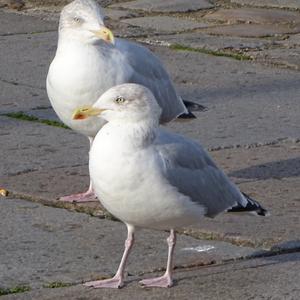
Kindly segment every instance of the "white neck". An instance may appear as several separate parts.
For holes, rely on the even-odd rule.
[[[159,125],[156,120],[143,120],[136,122],[127,122],[113,121],[109,122],[101,129],[99,133],[104,137],[105,136],[115,141],[119,144],[126,145],[126,148],[133,148],[146,147],[152,143],[156,136],[156,130]],[[123,145],[121,149],[125,150]]]

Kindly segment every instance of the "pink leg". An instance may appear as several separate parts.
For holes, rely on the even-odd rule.
[[[86,192],[82,193],[65,196],[59,198],[59,201],[66,202],[74,202],[79,203],[88,202],[97,201],[97,197],[93,190],[92,183],[90,180],[90,185],[88,190]]]
[[[124,283],[124,272],[126,264],[129,254],[134,242],[134,227],[127,225],[128,231],[128,236],[125,242],[125,249],[118,269],[114,277],[109,279],[103,280],[93,281],[84,283],[84,286],[96,288],[119,288],[123,287]]]
[[[79,203],[88,202],[97,201],[97,197],[94,192],[93,189],[92,185],[92,181],[90,179],[90,183],[89,188],[87,191],[83,193],[73,194],[65,196],[59,198],[59,201],[66,202],[74,202]],[[94,138],[93,137],[89,137],[90,147],[91,148],[93,141]]]
[[[171,287],[173,284],[172,276],[173,262],[173,257],[176,241],[176,235],[175,231],[171,228],[170,235],[167,240],[168,246],[168,258],[166,271],[164,275],[160,277],[145,279],[139,282],[144,286],[147,287]]]

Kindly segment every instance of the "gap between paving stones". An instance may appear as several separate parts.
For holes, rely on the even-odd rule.
[[[31,88],[35,89],[44,90],[46,89],[41,87],[31,85],[29,84],[22,83],[15,81],[8,80],[1,78],[0,77],[0,81],[4,83],[16,86],[22,86]]]
[[[45,30],[47,31],[43,31],[29,32],[24,32],[10,33],[6,33],[0,34],[0,37],[18,36],[19,35],[27,35],[42,34],[51,32],[55,32],[58,30]]]
[[[39,203],[46,206],[65,209],[74,212],[87,214],[93,217],[97,217],[103,219],[120,222],[120,221],[104,209],[98,201],[83,204],[79,203],[74,203],[62,202],[58,200],[54,201],[38,196],[34,196],[30,194],[26,193],[12,191],[8,191],[7,199],[19,198],[20,199],[29,201]],[[228,242],[229,243],[236,246],[255,248],[261,247],[254,242],[249,239],[242,238],[226,234],[226,235],[216,232],[192,228],[184,228],[178,230],[178,233],[200,240],[207,240]],[[284,253],[291,253],[295,252],[300,251],[300,247],[288,248],[284,248],[282,249],[275,246],[268,250],[258,250],[258,252],[248,257],[240,257],[240,259],[246,259],[268,255],[276,255]],[[189,267],[198,266],[197,265],[189,265]],[[233,259],[223,260],[226,261],[230,261]],[[154,270],[157,271],[162,271],[160,270]]]
[[[22,121],[34,122],[39,123],[50,126],[57,127],[65,129],[71,129],[65,125],[61,122],[53,120],[41,118],[39,118],[30,114],[25,113],[22,111],[17,112],[0,114],[0,116],[4,116]],[[272,141],[264,142],[260,142],[242,145],[238,144],[229,145],[229,146],[208,147],[207,150],[211,152],[214,151],[224,150],[227,149],[246,148],[246,149],[259,147],[269,145],[275,145],[284,142],[300,143],[300,138],[294,139],[295,138],[285,137],[281,137]],[[41,108],[37,107],[32,109],[34,110],[45,109],[49,108],[43,107]]]

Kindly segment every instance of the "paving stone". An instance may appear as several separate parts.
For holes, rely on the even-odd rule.
[[[23,111],[38,107],[47,107],[50,105],[45,89],[31,86],[26,84],[20,83],[13,80],[7,80],[0,78],[0,97],[1,113],[5,113],[15,111]]]
[[[203,29],[203,31],[209,34],[222,35],[236,36],[243,37],[260,37],[273,36],[294,33],[300,33],[300,24],[293,25],[293,26],[277,24],[235,24],[231,25],[210,27],[206,29]]]
[[[29,172],[33,170],[49,169],[66,166],[82,165],[86,165],[88,153],[88,142],[87,138],[78,134],[71,130],[63,129],[27,121],[20,121],[4,117],[0,117],[0,125],[1,147],[0,158],[1,162],[0,167],[0,172],[1,176],[6,175],[10,175]]]
[[[288,47],[300,46],[300,34],[296,34],[288,36],[288,38],[280,42],[278,42],[285,46]]]
[[[71,2],[69,1],[71,0],[27,0],[27,2],[34,6],[63,6]],[[103,7],[104,7],[112,3],[114,1],[112,0],[94,0],[97,2]]]
[[[268,64],[273,64],[283,66],[297,70],[299,70],[300,68],[300,47],[296,47],[298,48],[281,49],[283,48],[265,50],[262,52],[250,51],[249,54],[250,55],[255,58],[258,62],[260,62]]]
[[[234,9],[220,9],[214,12],[206,14],[203,18],[209,20],[215,20],[225,22],[229,24],[232,24],[240,22],[252,23],[265,24],[292,23],[299,23],[300,19],[300,14],[297,12],[273,9],[248,8],[238,8]]]
[[[221,237],[227,240],[231,239],[240,244],[247,244],[247,242],[268,248],[281,246],[282,247],[289,247],[289,244],[284,244],[292,241],[299,247],[300,243],[299,237],[300,227],[298,220],[300,205],[300,200],[299,196],[300,188],[300,161],[299,157],[300,151],[300,144],[287,143],[285,144],[265,146],[256,148],[244,149],[228,149],[211,153],[219,164],[234,181],[239,184],[240,189],[256,199],[270,211],[271,216],[266,218],[241,215],[225,214],[212,220],[204,220],[197,228],[208,234],[212,231],[217,236]]]
[[[57,26],[52,22],[47,22],[36,17],[26,16],[19,14],[9,13],[0,11],[0,36],[3,35],[17,34],[26,33],[32,33],[48,31],[56,30]],[[1,44],[3,43],[1,40]]]
[[[43,300],[62,299],[80,299],[84,300],[113,299],[158,299],[210,299],[214,300],[225,299],[285,299],[292,300],[297,299],[300,292],[298,281],[300,280],[299,269],[299,263],[300,257],[299,253],[287,254],[261,258],[253,260],[238,262],[234,264],[228,264],[220,266],[199,268],[195,270],[181,271],[177,271],[175,274],[177,281],[175,286],[170,289],[151,289],[140,288],[137,283],[138,278],[134,277],[122,290],[102,289],[87,289],[80,285],[66,288],[48,289],[40,289],[20,294],[3,296],[3,300],[24,300],[39,299]]]
[[[119,10],[115,9],[105,8],[104,10],[105,18],[108,18],[112,20],[119,20],[124,18],[128,18],[137,17],[140,15],[139,13],[125,10]]]
[[[223,239],[238,244],[263,247],[269,249],[273,247],[285,249],[291,247],[300,247],[299,234],[300,226],[297,220],[300,212],[299,188],[300,184],[300,161],[299,157],[300,151],[299,143],[288,142],[279,144],[246,149],[242,148],[220,150],[211,152],[211,154],[218,164],[239,186],[243,191],[248,193],[255,198],[271,212],[271,216],[267,218],[242,215],[225,214],[212,219],[202,219],[198,225],[187,228],[186,232],[205,238]],[[40,170],[14,176],[4,176],[0,177],[1,186],[17,195],[23,195],[34,200],[41,199],[44,204],[62,206],[54,200],[60,196],[81,191],[87,188],[89,180],[87,167],[83,166]],[[78,205],[70,206],[65,207],[99,215],[103,214],[99,205],[90,205],[86,207]]]
[[[98,219],[84,214],[70,212],[62,209],[46,207],[36,203],[12,199],[0,199],[1,213],[1,232],[0,275],[1,287],[6,288],[23,284],[28,284],[33,287],[40,287],[44,284],[59,281],[73,283],[79,283],[100,276],[113,276],[121,257],[126,233],[125,225],[119,222]],[[176,259],[176,266],[197,265],[242,257],[252,254],[256,251],[250,248],[234,246],[228,243],[212,241],[201,241],[185,236],[178,236]],[[167,247],[165,240],[167,233],[147,230],[138,230],[136,234],[136,246],[133,251],[128,268],[129,273],[137,275],[157,270],[166,265]]]
[[[142,10],[149,12],[186,12],[195,11],[203,9],[209,9],[215,6],[206,0],[167,0],[163,1],[157,0],[138,0],[136,1],[132,1],[123,3],[119,3],[109,6],[111,7],[122,8]]]
[[[298,0],[231,0],[231,3],[236,3],[242,5],[252,6],[265,7],[270,7],[287,8],[296,9],[300,8],[300,4]]]
[[[183,98],[198,102],[208,107],[208,111],[197,114],[198,118],[190,122],[171,122],[168,127],[178,132],[196,139],[200,139],[205,146],[211,148],[238,145],[245,145],[270,142],[284,137],[299,138],[299,121],[300,111],[298,94],[299,86],[299,72],[265,67],[255,64],[223,57],[219,57],[187,51],[176,51],[161,47],[150,47],[161,59],[175,82],[179,92]]]
[[[51,33],[15,35],[4,37],[0,37],[0,49],[1,53],[0,62],[1,65],[0,78],[13,83],[27,86],[37,88],[38,90],[45,89],[47,72],[50,64],[55,54],[57,41],[57,32],[49,32]]]
[[[227,37],[210,35],[200,32],[194,32],[192,33],[182,33],[174,35],[161,35],[153,37],[142,39],[141,40],[147,43],[169,45],[174,45],[178,44],[184,46],[195,48],[203,48],[215,51],[226,50],[247,51],[250,49],[256,49],[260,50],[275,44],[275,39],[265,38],[243,38],[232,36],[225,36]]]
[[[198,22],[186,19],[166,16],[155,16],[151,17],[143,17],[139,18],[127,19],[120,21],[134,26],[153,29],[160,32],[180,32],[200,28],[204,28],[208,26],[208,24],[202,23],[198,23]]]

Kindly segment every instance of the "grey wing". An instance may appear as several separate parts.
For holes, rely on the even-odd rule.
[[[240,191],[218,167],[217,167],[208,154],[200,145],[193,141],[182,136],[160,131],[160,135],[158,136],[156,148],[159,153],[163,163],[164,174],[171,185],[175,186],[179,192],[189,197],[192,201],[200,204],[207,208],[206,216],[213,217],[219,213],[224,211],[233,206],[239,204],[243,206],[246,205],[246,201]]]
[[[131,83],[141,84],[147,87],[151,90],[162,109],[161,123],[165,123],[171,121],[181,114],[187,112],[186,108],[180,96],[178,95],[168,74],[164,68],[161,62],[151,51],[144,47],[135,43],[120,39],[117,38],[116,47],[121,51],[133,72],[129,81]]]

